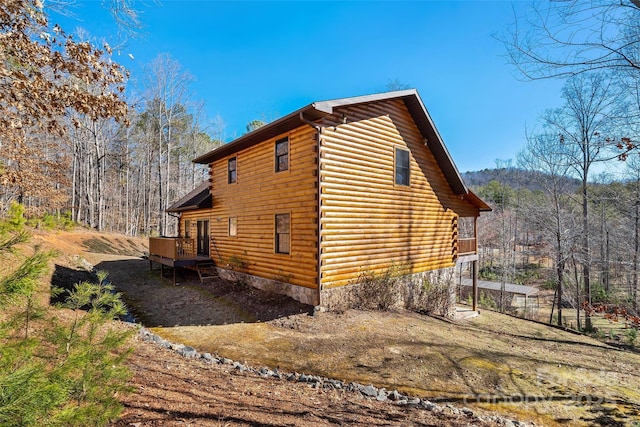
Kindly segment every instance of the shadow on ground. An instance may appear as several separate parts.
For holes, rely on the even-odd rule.
[[[51,305],[64,303],[69,294],[74,288],[75,284],[86,281],[91,282],[95,282],[95,275],[85,270],[79,269],[75,269],[56,264],[51,280],[51,287],[59,289],[58,293],[53,292],[51,293],[49,302]]]
[[[95,266],[97,270],[108,271],[110,280],[123,297],[133,316],[146,327],[198,326],[209,325],[221,325],[239,323],[264,322],[295,314],[308,313],[312,310],[311,306],[305,305],[285,296],[267,292],[244,285],[221,279],[217,279],[202,283],[195,272],[183,268],[177,271],[179,285],[173,286],[172,281],[173,273],[170,268],[165,268],[165,277],[161,277],[159,268],[150,269],[149,261],[139,258],[132,258],[109,261],[104,261]]]

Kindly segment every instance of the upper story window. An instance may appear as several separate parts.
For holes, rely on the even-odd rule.
[[[275,146],[275,172],[285,171],[289,169],[289,141],[288,137],[281,139],[276,141]]]
[[[234,157],[228,160],[228,182],[229,184],[238,182],[237,181],[237,159],[238,158]]]
[[[410,186],[410,160],[409,151],[401,148],[395,147],[395,184],[397,185]]]

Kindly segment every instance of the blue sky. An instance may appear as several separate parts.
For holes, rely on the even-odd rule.
[[[133,83],[141,79],[141,69],[160,54],[167,53],[195,78],[191,88],[193,98],[204,101],[207,117],[220,116],[225,123],[224,138],[228,140],[244,133],[246,124],[255,119],[273,120],[314,101],[362,95],[384,91],[389,81],[397,80],[418,90],[456,164],[461,172],[495,167],[495,159],[512,159],[523,146],[526,130],[534,127],[540,114],[547,108],[559,106],[561,81],[524,82],[517,80],[513,66],[507,63],[504,46],[491,35],[503,31],[514,22],[513,7],[522,10],[526,5],[504,1],[393,2],[375,1],[332,1],[236,2],[167,0],[157,3],[150,1],[138,4],[144,28],[140,36],[129,40],[116,59],[130,70]],[[74,10],[75,18],[52,16],[51,21],[59,23],[68,33],[81,27],[95,37],[117,44],[117,28],[99,1],[78,0]]]

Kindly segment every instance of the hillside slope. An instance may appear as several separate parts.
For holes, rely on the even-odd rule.
[[[286,372],[296,371],[398,390],[446,404],[471,407],[475,414],[501,413],[508,417],[548,425],[630,425],[640,417],[640,355],[614,349],[592,339],[510,317],[487,312],[471,322],[457,324],[409,313],[347,311],[343,313],[319,313],[311,317],[307,308],[287,299],[225,282],[200,284],[187,274],[180,277],[181,286],[173,286],[135,254],[144,251],[144,240],[84,232],[44,234],[36,238],[61,251],[57,265],[65,263],[71,272],[81,257],[110,272],[110,277],[139,317],[156,333],[173,342],[191,345],[199,351],[215,353],[259,367],[266,366]],[[222,365],[190,360],[146,342],[136,340],[131,363],[135,393],[122,398],[128,408],[118,426],[189,425],[469,425],[492,425],[491,420],[480,421],[453,410],[436,413],[363,398],[360,394],[314,388],[306,384],[263,378]]]

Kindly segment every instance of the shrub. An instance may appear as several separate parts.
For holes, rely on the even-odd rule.
[[[494,299],[489,293],[485,293],[484,291],[480,291],[478,303],[480,307],[488,309],[496,310],[497,309],[497,305]]]
[[[610,302],[610,296],[609,294],[604,287],[598,284],[593,285],[592,294],[592,301],[595,303],[605,303]]]
[[[435,278],[432,277],[428,278],[424,277],[422,281],[408,282],[406,288],[407,292],[404,299],[405,307],[410,310],[422,312],[426,314],[433,314],[445,316],[449,315],[453,305],[453,301],[451,291],[451,282],[445,278],[441,277]]]
[[[558,282],[554,279],[547,279],[540,285],[540,289],[545,290],[556,290]]]
[[[227,266],[229,269],[235,283],[241,285],[246,285],[244,275],[246,272],[249,265],[247,261],[237,255],[233,255],[228,258]]]
[[[71,218],[71,213],[68,211],[62,214],[54,214],[46,213],[40,218],[38,217],[30,218],[27,222],[29,225],[35,228],[42,228],[46,230],[71,230],[75,225]]]
[[[379,273],[368,271],[361,274],[354,288],[354,307],[359,308],[381,310],[386,310],[396,307],[403,307],[409,310],[430,314],[446,315],[450,314],[454,301],[452,297],[451,288],[453,277],[447,270],[440,270],[428,272],[413,277],[409,276],[407,266],[401,265],[393,265]]]
[[[392,265],[379,273],[372,271],[364,271],[359,277],[354,288],[355,308],[387,310],[399,303],[401,294],[399,281],[406,271],[406,267],[396,265]]]
[[[638,330],[634,328],[630,328],[626,330],[624,334],[626,343],[631,346],[634,346],[637,339],[638,334]]]

